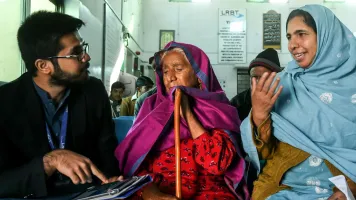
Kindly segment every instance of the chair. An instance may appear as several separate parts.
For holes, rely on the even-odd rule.
[[[116,136],[118,140],[119,143],[121,143],[121,142],[126,136],[133,123],[134,119],[134,116],[121,116],[117,118],[113,118],[115,124],[115,128]]]

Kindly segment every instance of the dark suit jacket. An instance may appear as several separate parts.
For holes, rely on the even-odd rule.
[[[33,84],[31,75],[26,73],[14,81],[1,87],[0,89],[0,197],[22,197],[32,194],[36,196],[45,196],[49,195],[50,187],[44,171],[43,162],[43,156],[51,150],[48,143],[45,122],[45,116],[40,98],[37,94]],[[71,87],[71,92],[68,98],[69,113],[67,133],[66,149],[70,150],[85,156],[92,160],[94,164],[108,176],[119,175],[118,164],[114,156],[114,151],[118,143],[115,134],[114,126],[111,115],[110,103],[106,92],[102,82],[98,79],[92,77],[83,84]]]
[[[230,104],[236,107],[237,108],[240,120],[242,121],[248,116],[250,111],[252,107],[251,96],[251,90],[250,88],[240,93],[234,97],[230,100]]]

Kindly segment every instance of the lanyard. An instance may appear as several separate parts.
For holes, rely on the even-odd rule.
[[[67,129],[68,115],[68,106],[66,106],[65,110],[62,116],[62,120],[60,133],[59,138],[59,147],[56,147],[53,141],[52,135],[47,122],[46,123],[46,128],[48,141],[50,146],[52,150],[54,150],[58,148],[60,149],[64,149],[65,147]]]

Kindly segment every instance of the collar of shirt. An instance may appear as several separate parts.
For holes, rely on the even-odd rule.
[[[34,86],[37,92],[40,97],[43,104],[48,105],[48,104],[53,102],[53,100],[52,100],[47,92],[41,88],[33,81]],[[63,97],[59,103],[57,108],[58,110],[61,104],[62,106],[62,103],[66,100],[70,93],[70,89],[66,89],[65,93]]]
[[[131,101],[133,101],[137,99],[138,97],[137,96],[137,92],[131,97]]]

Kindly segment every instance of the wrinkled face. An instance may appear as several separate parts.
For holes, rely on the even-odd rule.
[[[165,88],[167,93],[174,87],[176,86],[197,87],[199,84],[198,80],[192,67],[188,60],[184,56],[183,52],[178,52],[173,50],[173,51],[168,52],[163,58],[161,62],[162,64],[163,80]]]
[[[252,68],[250,72],[250,76],[252,80],[253,77],[255,77],[257,81],[258,81],[263,74],[264,73],[266,72],[271,73],[272,71],[265,67],[261,66],[257,66],[253,68]]]
[[[50,82],[59,85],[67,85],[72,83],[84,81],[88,78],[88,72],[90,57],[84,50],[83,44],[82,40],[79,35],[75,33],[71,33],[63,36],[60,40],[60,43],[64,48],[59,52],[57,56],[81,55],[81,59],[75,58],[55,58],[53,65]]]
[[[124,92],[124,89],[122,88],[115,88],[111,90],[111,96],[114,100],[119,101],[121,100]]]
[[[317,49],[317,36],[313,29],[306,24],[303,17],[298,16],[293,18],[288,22],[287,29],[288,48],[293,58],[298,64],[302,68],[308,68],[312,63],[316,55]]]

